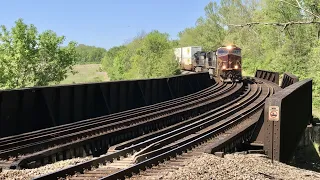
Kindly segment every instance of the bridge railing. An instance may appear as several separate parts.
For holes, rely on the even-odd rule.
[[[265,120],[264,130],[265,134],[264,139],[264,149],[269,157],[282,162],[287,162],[291,160],[293,153],[299,142],[308,124],[312,119],[312,79],[307,79],[295,83],[279,91],[270,97],[266,99],[264,113],[264,122]]]
[[[279,84],[279,74],[280,73],[276,72],[261,70],[256,70],[255,77],[267,80],[274,83]]]
[[[23,133],[77,121],[96,117],[153,104],[190,94],[203,89],[213,84],[208,73],[196,73],[194,74],[182,75],[164,78],[106,82],[99,83],[79,84],[55,86],[27,88],[23,89],[0,91],[0,137]]]
[[[285,72],[287,73],[284,73],[281,85],[281,88],[285,88],[299,81],[299,78],[296,76],[292,74]]]

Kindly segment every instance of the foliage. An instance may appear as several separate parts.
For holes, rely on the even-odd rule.
[[[153,31],[147,34],[142,34],[138,36],[131,42],[123,46],[113,48],[108,51],[102,61],[103,68],[106,70],[111,80],[135,79],[148,78],[152,78],[168,76],[176,74],[179,72],[178,63],[174,59],[173,52],[173,48],[179,44],[175,41],[170,41],[168,34],[157,32],[159,31]]]
[[[96,63],[100,63],[106,52],[106,49],[93,46],[88,46],[83,44],[79,44],[76,48],[76,50],[79,56],[77,62],[77,64]]]
[[[205,8],[205,17],[200,17],[197,22],[195,27],[191,28],[187,28],[183,31],[179,33],[180,41],[180,45],[183,46],[197,46],[201,45],[202,46],[204,50],[209,50],[218,48],[221,44],[223,40],[225,35],[225,31],[221,25],[217,12],[218,8],[216,3],[214,3],[210,2]]]
[[[19,88],[29,86],[40,86],[47,85],[51,82],[59,82],[65,78],[68,70],[72,70],[72,66],[75,62],[77,57],[75,49],[76,43],[71,41],[66,47],[61,47],[65,39],[64,35],[60,37],[52,31],[46,31],[38,35],[37,28],[33,25],[26,25],[21,18],[15,22],[15,26],[9,31],[5,26],[1,26],[0,37],[0,77],[1,75],[0,84],[1,88]]]
[[[118,47],[114,47],[108,50],[105,54],[102,60],[101,59],[102,66],[104,70],[104,71],[108,72],[108,75],[113,77],[117,70],[117,68],[114,68],[113,63],[115,58],[121,54],[125,53],[122,51],[125,50],[126,47],[124,46],[120,46]]]

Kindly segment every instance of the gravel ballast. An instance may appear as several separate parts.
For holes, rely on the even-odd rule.
[[[211,180],[215,179],[220,180],[239,179],[270,179],[297,180],[295,179],[304,180],[311,180],[320,179],[320,173],[297,168],[276,161],[272,164],[270,159],[268,159],[265,155],[257,154],[227,154],[222,158],[209,154],[203,153],[200,155],[189,159],[184,162],[185,166],[180,168],[177,170],[167,173],[161,172],[162,178],[160,179],[173,180],[186,180],[190,179],[195,180]],[[50,173],[67,167],[90,160],[90,156],[85,158],[78,158],[62,161],[35,169],[15,170],[10,170],[4,169],[0,174],[0,180],[26,180],[35,178],[35,177]],[[141,179],[152,179],[152,177],[148,176],[146,177],[141,177]]]
[[[33,169],[15,170],[7,169],[3,169],[1,173],[0,174],[0,180],[28,180],[42,175],[51,173],[58,170],[65,168],[69,166],[75,165],[89,160],[93,158],[91,157],[87,157],[83,158],[77,158],[61,161],[55,162],[57,163],[50,164],[37,168]]]
[[[199,179],[203,180],[210,179],[224,180],[235,179],[275,179],[310,180],[320,179],[320,173],[315,172],[297,168],[292,166],[287,165],[276,161],[272,164],[271,159],[268,159],[265,155],[257,154],[228,154],[221,158],[214,155],[210,154],[203,153],[202,155],[193,157],[194,158],[189,159],[184,162],[185,166],[178,169],[172,172],[164,173],[161,179],[180,180],[184,180],[191,179],[195,180]]]

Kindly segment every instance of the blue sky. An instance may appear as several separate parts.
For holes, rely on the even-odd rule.
[[[91,45],[101,47],[108,49],[114,46],[120,45],[131,39],[139,33],[143,31],[148,32],[155,29],[160,31],[169,33],[173,39],[176,39],[178,32],[183,30],[184,28],[193,26],[198,18],[204,15],[204,8],[211,0],[203,0],[199,1],[189,0],[127,0],[53,0],[50,1],[40,0],[25,1],[12,0],[1,2],[0,20],[0,24],[10,28],[13,26],[15,21],[19,18],[23,18],[25,23],[30,24],[34,24],[40,32],[49,29],[55,31],[58,35],[62,35],[66,36],[66,41],[74,40],[82,44]]]

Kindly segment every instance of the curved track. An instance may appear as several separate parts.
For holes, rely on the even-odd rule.
[[[11,165],[12,168],[29,168],[36,167],[61,160],[68,159],[74,157],[84,156],[92,154],[98,156],[106,151],[109,145],[116,144],[152,131],[161,128],[174,124],[203,112],[205,109],[214,107],[232,99],[227,93],[237,95],[241,92],[241,89],[234,84],[217,83],[206,89],[190,95],[153,105],[126,111],[102,117],[42,130],[1,139],[0,142],[0,157],[5,158],[18,155],[18,157],[9,159],[9,161],[5,161],[6,165]],[[97,142],[98,140],[98,144],[93,144]],[[95,149],[95,153],[92,149]]]
[[[138,173],[146,167],[151,167],[165,160],[191,150],[191,154],[205,151],[212,143],[228,137],[229,133],[225,133],[231,131],[240,134],[239,130],[247,129],[257,122],[255,116],[263,107],[265,99],[273,93],[273,88],[269,87],[266,83],[261,84],[249,82],[245,80],[244,84],[238,82],[235,89],[242,89],[241,94],[235,95],[236,90],[227,90],[227,96],[233,95],[232,99],[218,103],[212,108],[206,108],[203,113],[192,118],[175,124],[162,129],[116,145],[110,148],[107,154],[86,162],[49,174],[36,178],[39,179],[55,179],[58,177],[66,177],[67,174],[72,175],[76,172],[83,173],[78,175],[72,176],[67,179],[122,179],[126,176],[130,176],[134,173]],[[84,172],[83,169],[90,169]],[[119,159],[115,163],[114,159]],[[203,99],[199,104],[203,103]]]

